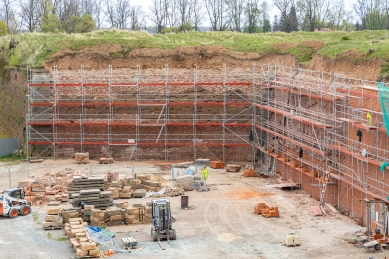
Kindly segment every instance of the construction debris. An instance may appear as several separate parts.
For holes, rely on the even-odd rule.
[[[245,177],[256,177],[257,175],[255,171],[250,167],[243,173],[244,178]]]
[[[311,209],[312,215],[315,216],[321,216],[326,215],[325,209],[321,206],[312,206]]]
[[[85,164],[89,163],[89,153],[87,152],[83,153],[75,153],[75,159],[78,164]]]
[[[262,214],[262,212],[266,207],[267,209],[268,205],[264,203],[258,203],[254,208],[254,212],[257,214]]]
[[[258,203],[254,208],[254,212],[257,214],[262,214],[263,216],[267,218],[272,217],[278,217],[280,216],[279,212],[278,207],[271,207],[269,206],[265,203]]]
[[[45,161],[42,159],[32,159],[28,162],[33,163],[39,163]]]
[[[114,163],[114,159],[112,158],[100,158],[99,160],[99,164],[110,164]]]
[[[228,165],[224,168],[226,168],[226,172],[239,172],[241,170],[241,166],[237,165],[229,164],[231,165]]]
[[[185,193],[185,192],[184,188],[178,187],[167,187],[165,193],[166,195],[171,197],[176,196],[184,195]]]
[[[175,183],[175,187],[183,188],[185,191],[189,191],[193,190],[194,176],[188,175],[184,176],[181,176],[177,177]]]

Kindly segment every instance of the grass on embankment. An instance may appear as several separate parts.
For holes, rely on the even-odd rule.
[[[36,67],[42,66],[45,62],[50,60],[50,56],[64,49],[69,49],[75,52],[84,48],[105,44],[120,44],[127,47],[129,51],[138,48],[155,48],[167,50],[180,46],[223,46],[232,51],[247,53],[259,53],[263,54],[274,53],[291,53],[303,64],[309,63],[314,53],[313,48],[297,46],[284,51],[274,48],[273,45],[278,43],[287,42],[298,44],[308,40],[318,40],[327,44],[316,53],[333,59],[339,54],[350,49],[363,55],[356,59],[369,59],[377,57],[382,58],[382,74],[386,76],[389,69],[389,42],[388,31],[361,31],[348,33],[344,32],[324,32],[320,33],[294,32],[289,34],[280,32],[260,34],[246,34],[234,32],[195,32],[175,34],[153,34],[120,30],[101,30],[83,34],[73,34],[27,33],[0,37],[0,59],[7,68],[31,66]],[[12,36],[18,43],[16,48],[9,50],[9,43]],[[125,57],[126,53],[109,53],[111,57]],[[374,48],[374,52],[367,54],[370,48]]]

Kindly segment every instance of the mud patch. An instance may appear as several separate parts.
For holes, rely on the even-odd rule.
[[[304,47],[308,47],[312,48],[315,52],[319,50],[325,46],[327,44],[325,43],[320,41],[312,40],[307,40],[309,41],[305,41],[299,44],[299,46]]]
[[[273,48],[276,48],[284,52],[285,51],[296,46],[297,46],[297,44],[288,42],[284,43],[278,43],[273,45]]]

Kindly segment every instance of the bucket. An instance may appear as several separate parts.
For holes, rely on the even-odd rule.
[[[188,171],[187,169],[187,175],[194,175],[194,171],[189,169]]]
[[[181,208],[183,209],[188,208],[188,200],[189,200],[188,196],[181,196]]]

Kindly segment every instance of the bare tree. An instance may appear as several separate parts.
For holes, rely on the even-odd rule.
[[[201,0],[192,0],[192,6],[190,16],[190,20],[193,26],[195,31],[198,31],[199,28],[199,24],[200,26],[205,14],[201,4]]]
[[[232,24],[235,31],[241,31],[241,27],[244,14],[244,12],[245,0],[225,0],[228,10],[227,9],[229,19],[230,19]]]
[[[130,19],[131,15],[131,8],[130,4],[128,0],[116,0],[116,13],[117,25],[119,29],[126,29],[128,26],[128,20]]]
[[[15,0],[1,0],[0,3],[0,12],[1,18],[5,23],[7,26],[9,34],[10,33],[15,33],[15,30],[17,30],[15,12],[13,6],[14,6]]]
[[[225,5],[223,0],[203,0],[204,5],[206,9],[212,28],[215,31],[220,31],[225,30],[228,26],[230,22],[226,14],[226,5]]]
[[[145,21],[145,16],[142,10],[141,6],[135,6],[131,7],[130,26],[131,30],[138,30],[144,25]]]
[[[192,11],[193,5],[191,0],[177,0],[177,6],[178,14],[179,26],[181,26],[188,21],[190,21],[190,14]]]
[[[245,9],[246,19],[247,29],[248,33],[252,33],[256,32],[257,29],[259,24],[260,19],[259,15],[261,14],[261,11],[256,0],[247,0],[246,2]]]
[[[273,0],[273,4],[278,8],[281,13],[285,11],[285,12],[289,12],[290,7],[294,4],[294,1],[292,0]]]
[[[167,24],[168,24],[170,28],[176,27],[178,24],[178,18],[179,8],[178,10],[179,2],[181,0],[172,0],[168,1],[165,1],[165,11],[167,20]]]
[[[91,14],[93,18],[96,25],[96,29],[100,29],[102,25],[105,18],[105,16],[103,10],[103,0],[95,0],[94,3],[93,9]]]
[[[22,16],[21,15],[23,25],[31,32],[35,31],[37,29],[39,13],[38,15],[38,9],[39,1],[37,0],[20,0],[20,8]]]
[[[167,14],[167,10],[166,6],[169,2],[166,0],[152,0],[152,2],[151,6],[149,6],[151,13],[149,17],[149,18],[157,27],[158,33],[161,33],[162,29],[166,26]]]

